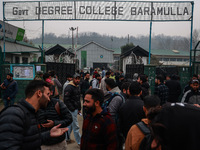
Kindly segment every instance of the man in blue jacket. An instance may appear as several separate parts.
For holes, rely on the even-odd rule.
[[[2,84],[0,85],[1,89],[5,90],[3,92],[3,102],[5,107],[9,106],[14,104],[15,100],[15,97],[17,93],[18,89],[18,85],[16,81],[14,80],[13,79],[13,75],[12,73],[8,73],[6,78]]]

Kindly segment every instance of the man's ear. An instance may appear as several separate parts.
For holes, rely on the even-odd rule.
[[[36,91],[37,97],[42,97],[42,92],[43,91],[40,90]]]
[[[129,88],[128,88],[127,92],[129,96],[131,96]]]
[[[95,102],[95,106],[100,106],[100,102],[98,100]]]

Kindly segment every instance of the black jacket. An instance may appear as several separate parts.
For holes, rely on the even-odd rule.
[[[84,79],[86,80],[83,80],[82,84],[80,86],[81,90],[81,94],[85,95],[85,93],[89,88],[90,86],[89,79]]]
[[[66,106],[62,101],[58,99],[52,98],[45,109],[39,109],[38,112],[38,119],[40,124],[47,123],[47,120],[53,120],[55,126],[59,124],[61,124],[61,127],[66,127],[70,125],[72,121],[72,117],[71,114]],[[46,145],[51,145],[56,144],[62,142],[65,138],[65,134],[64,134],[59,137],[53,138],[52,139],[51,136],[49,140],[44,142],[43,144]],[[49,131],[52,128],[43,128],[41,124],[41,132]]]
[[[149,95],[149,89],[150,87],[148,82],[146,82],[141,85],[142,91],[141,99],[144,100],[144,97]]]
[[[166,84],[165,84],[168,88],[169,89],[168,102],[178,102],[179,101],[179,97],[181,93],[181,86],[179,81],[175,80],[170,80],[166,81]]]
[[[50,138],[50,132],[45,132],[41,134],[40,133],[38,126],[38,122],[36,116],[35,109],[29,103],[24,100],[23,100],[18,104],[22,106],[18,107],[14,106],[9,107],[3,111],[0,115],[0,149],[2,150],[6,149],[19,150],[40,150],[40,147],[42,143]]]
[[[73,112],[73,111],[77,110],[75,109],[81,110],[80,94],[80,90],[79,87],[73,84],[73,81],[71,81],[67,86],[64,91],[64,102],[68,109]]]
[[[5,84],[3,85],[7,88],[4,90],[3,91],[3,98],[6,99],[9,97],[11,98],[15,98],[16,95],[18,91],[18,85],[16,81],[14,80],[8,81],[10,80],[5,79],[3,83]]]
[[[128,132],[132,125],[136,124],[136,123],[141,121],[142,118],[145,118],[145,114],[143,110],[143,106],[144,104],[142,100],[139,97],[135,96],[130,96],[126,101],[121,107],[120,111],[119,112],[119,117],[120,129],[122,132],[125,138],[126,138]]]

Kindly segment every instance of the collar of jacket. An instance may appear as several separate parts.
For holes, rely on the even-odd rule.
[[[117,85],[116,87],[109,91],[109,92],[113,93],[117,92],[118,93],[122,92],[121,91],[118,87]]]
[[[89,115],[90,120],[91,119],[98,118],[102,117],[102,118],[106,115],[111,115],[108,113],[108,109],[106,108],[104,108],[101,113],[96,114],[94,117],[91,115]]]
[[[36,111],[34,107],[24,99],[23,99],[19,101],[20,102],[18,103],[22,105],[30,111],[35,113]]]
[[[78,85],[75,85],[73,81],[70,81],[69,84],[73,86],[78,87]]]

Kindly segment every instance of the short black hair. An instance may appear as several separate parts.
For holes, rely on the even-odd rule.
[[[13,77],[13,74],[11,73],[6,74],[9,75],[11,77]]]
[[[194,77],[198,78],[198,75],[197,74],[193,74],[193,78]]]
[[[143,83],[147,82],[147,76],[144,74],[142,74],[138,77],[140,77],[140,79],[142,82]]]
[[[52,71],[49,71],[50,76],[53,77],[57,74],[56,73],[54,70],[50,70]]]
[[[72,75],[68,73],[66,76],[68,78],[73,78],[73,76]]]
[[[106,75],[110,75],[111,74],[108,70],[106,73]]]
[[[117,86],[115,81],[113,80],[115,79],[107,78],[105,80],[106,85],[107,85],[112,89],[116,87]]]
[[[124,76],[122,75],[120,75],[119,78],[124,78]]]
[[[95,78],[100,77],[100,75],[99,74],[95,74]]]
[[[140,83],[136,81],[133,81],[129,87],[129,91],[131,95],[138,95],[141,91],[142,90],[141,87]]]
[[[44,87],[46,87],[50,88],[50,85],[46,82],[42,80],[34,80],[30,82],[29,83],[27,86],[25,90],[25,94],[26,98],[31,98],[37,90],[42,90],[40,91],[44,92]]]
[[[163,75],[157,75],[156,78],[158,81],[159,79],[161,83],[164,83],[164,79]]]
[[[95,102],[98,101],[100,102],[100,106],[103,104],[104,100],[104,94],[102,90],[101,89],[93,88],[95,89],[90,89],[86,91],[85,96],[87,94],[92,95],[92,98]]]
[[[151,108],[155,107],[160,106],[160,98],[159,97],[155,95],[150,95],[152,96],[149,95],[145,97],[144,98],[144,107],[148,110]]]
[[[121,87],[122,92],[123,90],[124,89],[127,91],[131,84],[130,82],[124,82]]]
[[[50,73],[46,72],[48,73],[44,73],[43,78],[45,80],[50,77]]]

